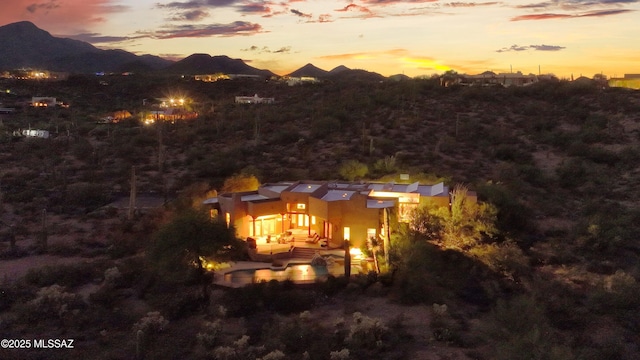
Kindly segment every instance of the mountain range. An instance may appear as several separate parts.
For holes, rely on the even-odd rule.
[[[253,68],[240,59],[233,59],[224,55],[211,56],[207,54],[193,54],[179,61],[173,61],[152,55],[138,55],[122,50],[106,50],[97,48],[89,43],[73,39],[56,37],[27,21],[23,21],[0,26],[0,48],[4,54],[0,57],[0,70],[7,70],[23,68],[37,68],[55,71],[73,73],[122,72],[178,74],[191,75],[217,73],[255,75],[267,77],[277,75],[269,70]],[[287,75],[297,77],[306,76],[320,78],[328,78],[337,74],[374,79],[385,79],[382,75],[361,70],[353,70],[341,65],[330,71],[323,70],[310,63]]]

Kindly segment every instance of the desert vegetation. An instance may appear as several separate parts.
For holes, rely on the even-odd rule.
[[[0,337],[10,339],[75,338],[75,349],[0,349],[1,359],[81,358],[104,359],[564,359],[636,359],[640,354],[639,280],[640,182],[640,92],[604,88],[584,82],[544,81],[525,87],[502,88],[442,86],[439,77],[382,82],[364,77],[291,87],[281,84],[251,81],[197,82],[180,78],[135,76],[99,78],[79,75],[55,82],[5,80],[3,86],[12,90],[0,98],[4,105],[19,104],[21,98],[41,93],[67,100],[71,108],[46,109],[24,108],[0,119]],[[398,180],[401,172],[426,183],[444,181],[455,190],[451,210],[425,206],[416,210],[409,224],[394,222],[390,249],[374,243],[362,251],[378,258],[380,271],[301,286],[288,282],[258,283],[235,289],[214,288],[201,259],[243,259],[242,246],[225,227],[208,219],[201,200],[221,191],[254,189],[260,182],[303,179]],[[190,97],[198,119],[143,126],[141,116],[150,110],[147,100],[177,93]],[[161,201],[130,216],[116,200],[129,197],[134,169],[137,193]],[[237,106],[232,97],[256,93],[277,99],[273,105]],[[12,131],[31,127],[51,131],[50,139],[13,139]],[[95,122],[104,113],[127,110],[133,116],[114,125]],[[477,194],[478,204],[464,200],[471,190]]]

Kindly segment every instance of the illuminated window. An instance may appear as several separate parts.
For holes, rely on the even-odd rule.
[[[297,205],[297,209],[300,210],[304,210],[306,208],[306,204],[302,203],[298,203]]]
[[[228,228],[230,225],[231,220],[230,217],[230,213],[227,212],[225,215],[225,221]]]
[[[210,218],[214,219],[217,218],[218,214],[218,210],[216,209],[211,209],[210,212]]]
[[[311,216],[311,223],[312,225],[316,225],[316,218],[315,216]]]
[[[376,229],[374,228],[368,228],[367,231],[367,239],[374,238],[375,240],[376,236]]]
[[[344,227],[343,232],[343,236],[344,240],[346,240],[350,239],[350,227]]]

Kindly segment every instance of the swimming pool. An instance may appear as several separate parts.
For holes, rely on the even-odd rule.
[[[290,280],[296,283],[303,283],[314,282],[317,280],[326,280],[329,274],[336,275],[340,275],[335,273],[341,267],[332,267],[331,271],[325,266],[312,266],[308,264],[291,264],[282,269],[274,269],[270,268],[258,269],[247,269],[235,270],[224,274],[224,278],[225,282],[230,283],[236,286],[243,285],[265,281],[275,280],[280,281]]]

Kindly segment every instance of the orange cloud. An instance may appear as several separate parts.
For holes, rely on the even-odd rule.
[[[70,33],[89,28],[93,24],[104,21],[104,16],[111,13],[127,11],[128,7],[117,5],[115,0],[2,0],[2,11],[0,11],[0,25],[21,21],[30,21],[37,25],[37,26],[53,33]]]

